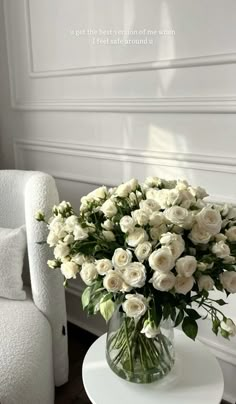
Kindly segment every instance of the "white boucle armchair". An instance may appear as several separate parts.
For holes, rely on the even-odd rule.
[[[0,298],[0,404],[54,404],[54,386],[64,384],[68,378],[67,332],[65,298],[62,275],[57,271],[51,270],[47,267],[47,261],[52,255],[47,245],[36,243],[46,239],[46,229],[44,223],[37,222],[34,218],[35,212],[40,209],[48,214],[53,205],[58,203],[58,195],[54,180],[51,176],[39,172],[12,170],[0,170],[0,227],[15,228],[25,223],[26,227],[29,268],[29,275],[24,269],[24,282],[27,293],[27,299],[23,301],[17,301]]]

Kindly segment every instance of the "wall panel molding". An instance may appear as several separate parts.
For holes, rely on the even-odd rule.
[[[230,157],[203,155],[191,153],[185,153],[161,151],[145,151],[138,149],[118,148],[103,146],[94,146],[75,143],[69,143],[41,140],[32,140],[16,139],[14,144],[16,161],[16,163],[19,150],[26,150],[37,152],[43,152],[51,154],[58,154],[71,156],[86,157],[96,159],[101,159],[124,162],[126,161],[135,163],[150,164],[156,163],[166,166],[176,166],[177,162],[179,167],[188,167],[206,171],[222,172],[236,174],[236,157]],[[66,179],[90,183],[84,178],[73,176],[69,178],[63,175],[62,179]],[[91,182],[92,184],[96,184],[96,182]]]
[[[25,0],[24,3],[26,20],[27,30],[27,46],[29,58],[29,63],[30,67],[29,72],[30,77],[35,78],[44,78],[66,76],[75,76],[97,74],[121,73],[147,71],[169,69],[186,68],[222,65],[236,63],[236,52],[194,56],[195,57],[176,58],[164,60],[155,60],[137,63],[126,63],[110,65],[94,66],[87,66],[78,68],[60,69],[55,69],[42,71],[36,70],[34,66],[32,32],[32,25],[30,15],[30,0]]]
[[[31,57],[32,62],[30,74],[30,77],[35,78],[44,78],[70,76],[76,76],[96,74],[100,74],[121,73],[146,71],[159,70],[183,68],[187,68],[222,65],[229,64],[236,64],[236,52],[234,53],[202,56],[185,58],[164,60],[135,63],[126,63],[118,65],[110,65],[87,67],[41,71],[35,71],[33,67],[33,58]],[[33,51],[29,50],[31,56]]]
[[[69,99],[59,100],[38,100],[38,102],[22,100],[16,100],[12,97],[12,107],[17,110],[34,111],[60,111],[103,112],[114,112],[153,113],[157,112],[164,113],[236,113],[236,96],[232,97],[220,97],[181,97],[175,98],[171,97],[167,98],[118,98],[108,99],[104,98],[96,99],[84,99],[73,100]]]
[[[11,32],[11,27],[10,2],[4,0],[4,10],[6,30],[9,65],[9,70],[11,94],[11,102],[12,106],[15,110],[36,111],[66,111],[97,112],[108,112],[159,113],[236,113],[236,96],[192,97],[145,98],[99,98],[77,99],[27,99],[21,96],[18,90],[18,85],[15,70],[15,57],[14,42]],[[32,39],[30,23],[29,6],[29,0],[24,0],[24,10],[26,26],[26,54],[28,69],[28,78],[32,80],[37,79],[44,79],[63,76],[67,77],[94,74],[108,74],[147,71],[169,69],[189,68],[232,64],[236,64],[236,52],[222,54],[208,55],[201,55],[196,57],[180,58],[165,60],[150,61],[142,63],[126,63],[118,65],[109,65],[57,70],[43,71],[36,71],[34,67],[32,47]]]

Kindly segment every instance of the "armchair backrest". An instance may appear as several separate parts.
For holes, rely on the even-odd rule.
[[[24,205],[25,201],[24,199],[25,185],[32,175],[35,175],[35,173],[30,171],[8,170],[1,170],[0,173],[0,227],[11,228],[15,228],[20,226],[25,223],[25,210]]]
[[[15,228],[25,224],[26,228],[28,257],[31,287],[33,299],[35,304],[38,308],[48,319],[52,328],[53,346],[54,366],[55,384],[60,385],[67,381],[68,373],[67,336],[65,296],[62,275],[57,271],[50,270],[47,265],[47,260],[51,258],[52,254],[49,248],[46,244],[38,244],[37,242],[46,240],[47,234],[46,224],[37,222],[34,217],[36,211],[41,210],[48,214],[54,204],[58,204],[58,194],[54,179],[50,175],[40,172],[13,170],[0,170],[0,227]]]

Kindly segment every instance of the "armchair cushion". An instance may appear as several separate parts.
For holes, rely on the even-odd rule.
[[[26,249],[26,241],[25,226],[22,226],[16,229],[12,229],[0,228],[0,297],[17,300],[24,300],[26,296],[25,292],[23,289],[22,273],[23,267],[23,262]]]
[[[31,296],[27,289],[27,298],[23,301],[17,301],[0,298],[0,333],[1,337],[0,350],[0,400],[1,404],[52,404],[54,401],[54,380],[53,365],[52,342],[52,331],[49,323],[45,317],[37,308],[33,302]]]

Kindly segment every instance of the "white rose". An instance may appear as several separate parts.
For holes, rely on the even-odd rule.
[[[128,198],[131,203],[131,204],[135,204],[135,206],[137,202],[137,198],[135,193],[133,192],[130,193]]]
[[[223,241],[227,240],[227,238],[224,234],[220,233],[219,233],[215,236],[215,240],[216,242]]]
[[[133,178],[132,179],[126,182],[127,185],[128,183],[129,187],[130,185],[131,191],[135,191],[137,188],[139,184],[137,179]]]
[[[141,243],[136,247],[134,252],[139,262],[143,262],[146,258],[148,258],[151,253],[152,249],[152,244],[150,242],[146,241],[146,242]]]
[[[108,189],[108,195],[110,196],[114,195],[115,191],[116,191],[116,187],[112,187]]]
[[[135,223],[132,217],[127,215],[122,217],[119,223],[120,225],[121,231],[124,233],[133,232],[135,225]]]
[[[72,258],[72,262],[73,261],[80,266],[83,266],[81,265],[85,262],[85,258],[82,254],[78,253]]]
[[[157,177],[152,177],[150,176],[146,178],[144,184],[150,187],[159,187],[157,186],[161,185],[162,181],[161,179]]]
[[[181,190],[186,190],[189,186],[188,182],[185,180],[177,180],[176,189]]]
[[[76,225],[74,228],[73,233],[75,241],[76,240],[83,240],[87,238],[88,238],[88,231],[87,227],[86,229],[81,227],[80,225]]]
[[[182,190],[181,192],[180,190],[181,200],[180,206],[185,207],[183,208],[189,209],[192,204],[196,201],[193,195],[187,190]]]
[[[104,230],[103,229],[102,233],[106,240],[109,241],[115,241],[115,236],[113,232],[112,231]]]
[[[127,266],[132,260],[132,253],[131,251],[127,249],[125,250],[121,248],[119,248],[115,250],[112,258],[112,262],[113,266],[117,269],[121,269]]]
[[[75,263],[71,261],[70,261],[63,263],[61,266],[61,271],[65,278],[67,279],[76,278],[76,274],[77,274],[79,270],[79,266]]]
[[[123,281],[122,284],[122,286],[120,290],[122,293],[126,293],[131,291],[132,289],[132,287],[128,285]]]
[[[220,274],[220,281],[224,289],[230,293],[236,293],[236,272],[230,271],[226,271]]]
[[[230,249],[228,245],[223,242],[225,241],[220,241],[216,243],[215,243],[212,248],[212,251],[216,256],[220,258],[224,258],[230,255]]]
[[[157,270],[163,272],[167,272],[171,270],[174,266],[175,264],[174,259],[168,247],[162,247],[157,250],[153,251],[153,252],[149,257],[149,263],[150,267],[154,270]]]
[[[146,311],[148,306],[146,298],[142,295],[138,294],[133,295],[131,294],[127,294],[126,296],[126,300],[122,305],[123,309],[127,316],[128,317],[138,319],[145,314]]]
[[[179,190],[175,188],[175,189],[168,190],[167,199],[167,205],[169,206],[178,205],[181,200],[181,195]]]
[[[172,289],[174,287],[175,283],[175,277],[173,273],[171,272],[166,273],[162,273],[158,271],[155,271],[151,280],[149,281],[152,283],[154,288],[161,291],[168,291]]]
[[[199,187],[189,187],[188,189],[192,195],[197,198],[202,199],[208,196],[208,195],[204,188],[197,186]]]
[[[88,201],[95,200],[105,199],[105,198],[107,194],[107,188],[104,186],[102,186],[96,189],[91,192],[85,197]]]
[[[126,284],[135,288],[140,288],[144,286],[146,278],[146,273],[145,266],[142,264],[137,262],[133,262],[128,265],[125,269],[122,275],[124,280]]]
[[[164,213],[165,216],[168,221],[179,226],[183,226],[184,227],[189,224],[191,217],[190,212],[186,209],[182,207],[178,206],[172,206],[172,207],[165,210]]]
[[[97,260],[95,264],[96,265],[96,269],[99,275],[105,275],[108,271],[112,270],[112,262],[108,259],[99,259],[101,260]]]
[[[126,198],[129,194],[131,192],[131,188],[130,184],[126,183],[119,185],[116,190],[115,194],[120,197],[122,198]]]
[[[231,264],[235,263],[235,257],[231,256],[227,256],[223,259],[223,263]]]
[[[81,197],[80,212],[86,212],[88,209],[88,204],[86,200],[85,201],[85,197],[83,197],[82,199]]]
[[[140,209],[144,210],[145,211],[150,214],[150,213],[154,212],[159,211],[160,207],[158,203],[153,199],[145,199],[147,200],[142,200],[139,205]]]
[[[236,207],[230,207],[227,217],[229,219],[235,219],[236,217]]]
[[[200,227],[198,223],[195,223],[191,231],[188,236],[191,241],[195,244],[207,244],[209,241],[211,237],[211,234],[204,229]]]
[[[62,242],[61,242],[55,247],[54,251],[54,255],[56,259],[61,259],[62,257],[66,257],[68,254],[69,256],[70,250],[67,244]]]
[[[143,209],[139,209],[131,212],[132,218],[133,218],[135,223],[141,226],[143,226],[147,224],[149,220],[149,216],[146,211],[142,210]]]
[[[69,216],[65,221],[65,228],[67,232],[73,232],[75,225],[79,224],[78,223],[78,217],[75,215],[71,215],[73,216]]]
[[[180,235],[179,238],[171,242],[168,246],[168,247],[170,250],[174,259],[175,260],[180,257],[182,253],[183,253],[185,249],[185,245],[184,241]]]
[[[178,274],[175,280],[175,292],[178,293],[186,295],[188,292],[192,290],[194,283],[194,279],[191,275],[191,277],[186,277],[179,275]]]
[[[226,229],[225,233],[227,237],[230,242],[236,241],[236,226],[234,226],[230,227],[227,231]]]
[[[74,242],[74,238],[73,235],[69,234],[64,238],[63,242],[64,240],[64,244],[65,243],[69,245],[73,243]]]
[[[58,268],[58,266],[59,266],[57,261],[55,260],[48,260],[47,263],[48,267],[52,269]]]
[[[161,209],[164,209],[168,207],[167,198],[168,200],[168,190],[164,189],[160,190],[152,189],[153,188],[146,190],[146,198],[149,199],[154,199],[159,205]]]
[[[198,286],[200,291],[204,290],[209,291],[213,289],[214,287],[214,282],[212,278],[208,275],[202,275],[204,276],[200,276],[200,278],[198,280]]]
[[[140,332],[143,334],[145,334],[146,338],[155,338],[159,333],[160,335],[160,328],[155,326],[155,324],[148,321],[145,321],[142,330]]]
[[[176,188],[177,182],[176,180],[168,180],[162,179],[162,186],[166,189],[171,189]]]
[[[220,214],[218,210],[215,210],[210,207],[205,207],[196,215],[196,219],[199,226],[202,230],[204,230],[212,235],[214,235],[220,232],[222,223],[222,219]]]
[[[163,224],[159,226],[153,226],[150,230],[150,235],[151,239],[155,241],[159,240],[162,234],[165,233],[166,233],[167,228],[165,224]]]
[[[53,217],[53,216],[49,219],[49,223],[48,227],[49,229],[54,231],[54,228],[58,226],[58,224],[63,225],[65,224],[65,222],[64,218],[60,216],[57,216]]]
[[[109,292],[113,292],[114,293],[118,292],[122,289],[123,283],[123,281],[119,273],[113,270],[109,270],[103,279],[103,285],[105,289]]]
[[[196,206],[194,207],[200,210],[202,209],[206,206],[205,201],[204,203],[201,199],[197,199],[196,203],[194,205]]]
[[[61,257],[60,260],[62,263],[65,263],[70,261],[70,257],[68,256],[64,256],[66,257]]]
[[[207,264],[203,262],[198,262],[197,267],[198,270],[202,272],[203,272],[208,268],[208,264]]]
[[[63,201],[57,206],[57,208],[58,212],[62,214],[66,211],[71,208],[71,204],[69,202]]]
[[[106,230],[110,231],[113,230],[114,226],[111,220],[109,219],[108,219],[103,222],[101,226]]]
[[[53,227],[51,229],[54,233],[55,234],[57,235],[58,239],[63,239],[67,234],[64,223],[55,223]]]
[[[126,239],[127,244],[132,247],[136,247],[139,244],[143,242],[148,240],[148,236],[145,230],[141,228],[135,228],[133,232],[129,233]]]
[[[98,275],[95,264],[93,263],[83,263],[80,273],[81,278],[87,286],[89,286],[94,282],[92,281],[96,280]]]
[[[222,216],[227,216],[231,207],[231,205],[225,204],[222,206],[221,204],[220,207],[219,211],[221,212]]]
[[[197,261],[195,257],[186,255],[186,256],[183,257],[178,259],[176,263],[176,270],[178,274],[182,276],[189,277],[193,275],[197,268]]]
[[[165,222],[165,218],[163,214],[164,213],[156,212],[152,212],[149,217],[149,224],[152,226],[159,226]]]
[[[178,235],[174,233],[169,232],[162,234],[162,236],[160,238],[160,243],[163,245],[168,245],[174,241],[178,239]]]
[[[50,231],[47,238],[47,245],[48,243],[50,247],[53,247],[58,243],[59,239],[56,234],[52,231]]]
[[[232,337],[236,335],[236,326],[232,320],[228,318],[228,319],[225,320],[227,321],[221,321],[221,325],[220,323],[221,329],[222,329],[227,332],[231,337],[232,335]]]
[[[108,200],[104,202],[100,209],[104,214],[106,217],[110,218],[114,216],[117,212],[117,210],[116,205],[111,201],[113,200],[109,199]]]

